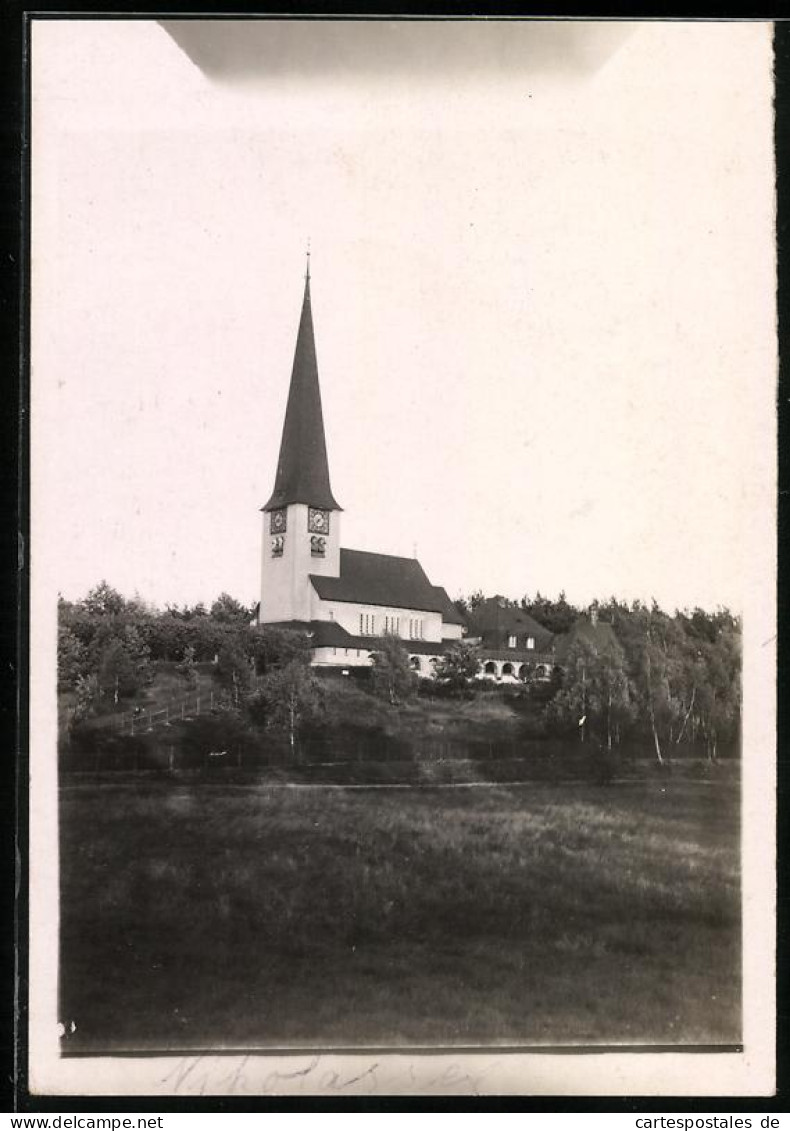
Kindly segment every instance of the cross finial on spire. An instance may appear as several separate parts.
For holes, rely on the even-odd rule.
[[[306,275],[305,277],[308,282],[310,279],[310,236],[307,240],[306,261]]]

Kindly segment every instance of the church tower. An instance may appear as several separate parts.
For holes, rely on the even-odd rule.
[[[304,295],[274,487],[271,497],[262,509],[264,518],[260,624],[312,620],[310,574],[339,578],[340,570],[339,506],[331,493],[310,298],[310,266],[308,253]]]

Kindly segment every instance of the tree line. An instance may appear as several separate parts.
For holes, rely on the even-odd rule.
[[[609,750],[631,737],[648,742],[661,763],[683,744],[699,747],[714,761],[722,744],[736,742],[740,729],[741,677],[741,628],[739,619],[727,609],[666,612],[656,604],[625,603],[611,597],[586,609],[614,630],[598,639],[577,633],[548,683],[526,685],[523,693],[534,697],[547,733],[567,734]],[[211,663],[212,676],[226,691],[228,705],[258,723],[283,729],[293,746],[301,724],[321,718],[327,692],[309,668],[309,643],[303,634],[252,626],[253,611],[224,592],[210,605],[153,607],[138,598],[126,599],[104,580],[79,601],[59,601],[58,686],[72,697],[71,717],[75,723],[134,694],[152,680],[156,662],[171,662],[189,687],[196,685],[200,663]],[[419,682],[410,665],[405,645],[390,636],[378,642],[370,675],[370,689],[396,706],[416,694]],[[450,645],[435,666],[435,688],[449,694],[468,694],[480,669],[479,648],[464,640]],[[539,594],[508,603],[528,612],[542,625],[556,634],[571,632],[584,611],[570,604],[563,593],[554,601]],[[486,599],[479,591],[457,602],[469,614]]]
[[[722,743],[733,743],[739,738],[741,715],[741,620],[725,607],[712,612],[698,608],[667,613],[654,601],[649,605],[639,601],[629,604],[612,597],[581,610],[568,602],[563,591],[555,601],[538,593],[531,599],[527,594],[519,601],[505,598],[505,607],[522,608],[544,627],[558,635],[570,633],[585,612],[613,629],[601,645],[578,633],[554,675],[554,689],[545,706],[546,726],[566,733],[577,729],[579,741],[591,741],[610,749],[628,735],[649,741],[659,762],[665,761],[682,743],[703,747],[709,759],[714,760]],[[456,602],[460,610],[471,615],[487,599],[479,590]]]
[[[83,717],[109,701],[117,705],[122,699],[131,697],[152,680],[156,662],[173,662],[188,686],[195,683],[199,664],[211,663],[218,681],[238,690],[249,685],[252,675],[282,664],[307,649],[307,642],[297,634],[268,629],[264,634],[251,629],[253,611],[224,592],[207,608],[203,603],[190,606],[167,605],[163,611],[138,598],[127,599],[103,580],[79,601],[58,600],[58,690],[76,695],[76,714]]]

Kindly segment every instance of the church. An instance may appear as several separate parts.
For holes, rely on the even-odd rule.
[[[341,548],[340,531],[342,510],[331,490],[311,308],[309,254],[304,293],[274,488],[262,510],[264,522],[260,603],[257,623],[306,632],[311,640],[313,665],[347,668],[369,666],[381,638],[389,634],[401,638],[415,673],[432,676],[433,662],[465,634],[466,624],[443,587],[433,585],[416,559]]]

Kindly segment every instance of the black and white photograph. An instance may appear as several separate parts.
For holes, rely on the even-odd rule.
[[[740,22],[357,18],[89,18],[31,20],[31,1089],[44,1094],[366,1092],[767,1094],[772,1090],[774,1002],[776,287],[771,23]]]

